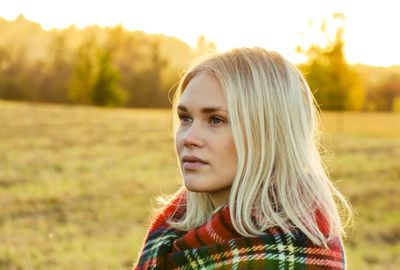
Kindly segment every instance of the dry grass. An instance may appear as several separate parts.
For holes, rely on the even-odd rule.
[[[174,191],[179,185],[179,175],[174,155],[169,112],[164,110],[135,110],[121,109],[115,110],[86,107],[75,107],[8,102],[0,101],[0,269],[130,269],[143,240],[144,234],[150,220],[151,204],[156,196]],[[350,200],[357,213],[354,224],[346,241],[349,269],[400,269],[400,114],[346,113],[342,114],[326,113],[323,118],[325,129],[324,144],[331,159],[326,162],[332,177],[343,192]]]

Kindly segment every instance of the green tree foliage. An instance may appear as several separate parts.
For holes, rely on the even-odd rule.
[[[106,106],[122,106],[126,99],[126,95],[124,91],[117,85],[119,75],[116,69],[112,66],[110,54],[107,50],[98,50],[98,69],[95,80],[92,93],[92,100],[95,105]]]
[[[344,26],[338,26],[335,32],[334,38],[330,41],[327,31],[326,21],[321,24],[321,31],[326,40],[326,46],[315,44],[311,45],[308,49],[304,50],[300,48],[300,51],[304,52],[308,58],[307,63],[301,67],[304,72],[316,99],[322,109],[331,110],[359,110],[363,107],[365,99],[365,91],[357,73],[347,64],[344,53],[344,41],[343,36],[344,30]],[[335,20],[344,20],[341,15],[336,14],[334,17]]]
[[[79,48],[71,81],[69,91],[69,97],[72,102],[84,104],[91,104],[103,106],[118,106],[122,105],[126,99],[126,96],[122,89],[118,86],[118,81],[119,75],[117,70],[113,67],[110,52],[100,47],[95,38],[90,38]]]
[[[83,43],[78,50],[75,62],[70,85],[69,90],[69,98],[72,102],[84,104],[92,104],[93,102],[92,98],[94,86],[96,82],[97,70],[97,45],[95,39],[92,38]]]

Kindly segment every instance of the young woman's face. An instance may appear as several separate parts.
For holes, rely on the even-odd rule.
[[[222,88],[216,78],[206,73],[200,73],[193,78],[184,90],[179,100],[177,113],[180,119],[180,125],[177,131],[176,138],[176,147],[180,162],[181,169],[185,185],[188,190],[195,192],[207,192],[211,194],[228,193],[235,176],[237,167],[237,156],[232,133],[228,118],[226,99]]]

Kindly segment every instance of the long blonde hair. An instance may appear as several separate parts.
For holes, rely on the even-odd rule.
[[[277,226],[290,233],[295,226],[306,234],[314,243],[326,246],[333,238],[342,236],[344,232],[338,208],[343,209],[350,215],[351,211],[348,203],[331,182],[323,166],[318,148],[318,114],[313,96],[304,78],[297,68],[277,53],[258,48],[241,48],[208,57],[191,67],[182,78],[176,92],[174,102],[174,111],[176,116],[176,108],[179,98],[192,78],[203,72],[215,76],[224,90],[227,101],[229,119],[237,152],[238,164],[237,173],[230,190],[229,207],[233,226],[243,236],[251,236],[262,235],[268,227]],[[178,220],[172,218],[168,221],[173,227],[183,230],[188,230],[205,223],[215,209],[208,194],[187,191],[186,214]],[[318,223],[318,214],[325,218],[329,229],[328,233],[322,231]]]

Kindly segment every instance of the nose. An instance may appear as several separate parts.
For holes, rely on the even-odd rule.
[[[204,137],[202,133],[201,127],[198,125],[192,124],[184,133],[182,137],[183,145],[186,147],[202,147],[204,144]]]

